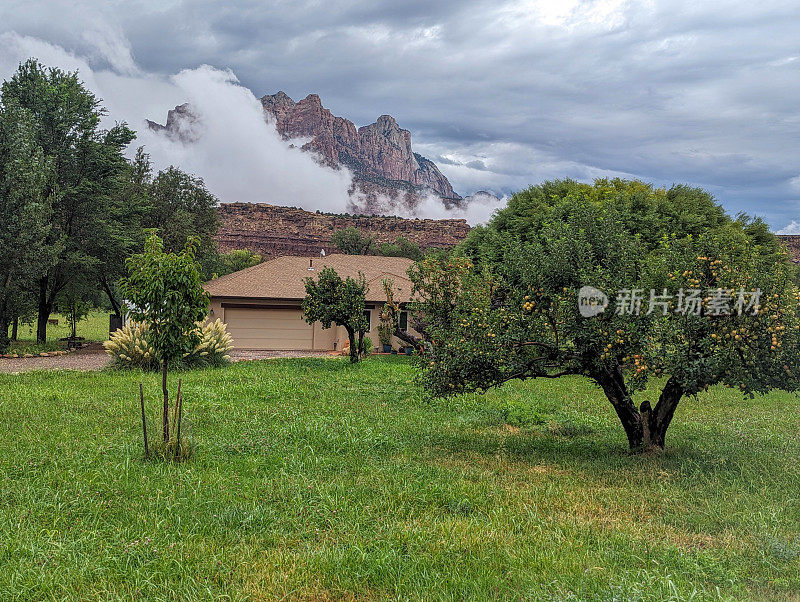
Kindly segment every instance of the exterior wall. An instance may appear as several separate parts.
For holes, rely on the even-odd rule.
[[[300,301],[279,300],[239,299],[212,297],[210,306],[209,321],[220,319],[226,323],[225,314],[226,309],[223,304],[235,303],[239,305],[253,305],[257,307],[274,306],[295,306],[299,309],[301,305]],[[325,351],[330,350],[341,350],[348,342],[347,332],[344,328],[335,325],[328,329],[324,329],[320,323],[316,322],[313,326],[313,350]],[[373,350],[379,350],[380,346],[378,327],[382,304],[372,304],[371,309],[368,304],[368,311],[370,311],[370,330],[366,335],[372,340]],[[391,345],[396,349],[406,345],[394,336]],[[415,331],[409,328],[409,332],[418,336]],[[234,339],[234,349],[237,343]]]

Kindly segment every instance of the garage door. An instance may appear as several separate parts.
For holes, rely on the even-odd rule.
[[[313,348],[313,327],[304,321],[302,311],[294,309],[255,309],[225,308],[225,320],[228,330],[233,338],[234,348],[245,349],[276,350],[309,350]]]

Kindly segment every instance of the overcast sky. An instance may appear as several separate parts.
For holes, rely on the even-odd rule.
[[[730,212],[745,211],[765,217],[776,230],[791,225],[800,230],[800,1],[703,2],[670,0],[645,2],[559,0],[502,2],[368,0],[361,2],[174,1],[140,2],[3,1],[0,7],[0,42],[7,64],[23,53],[73,57],[90,84],[97,80],[110,107],[137,126],[145,116],[163,121],[166,109],[183,100],[168,78],[181,71],[205,65],[232,71],[256,96],[283,90],[296,100],[315,92],[332,111],[362,125],[387,112],[412,133],[415,149],[435,161],[461,195],[485,188],[501,194],[550,178],[571,176],[585,181],[604,174],[636,177],[662,185],[683,181],[709,188]]]

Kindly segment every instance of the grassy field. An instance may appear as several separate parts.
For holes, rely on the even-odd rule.
[[[143,378],[154,417],[158,394],[158,376],[123,373],[34,373],[0,376],[0,599],[312,599],[552,599],[557,600],[800,599],[800,401],[782,393],[745,401],[733,391],[718,389],[682,404],[668,438],[668,452],[652,456],[628,455],[622,430],[598,391],[581,378],[514,385],[489,395],[428,402],[418,393],[408,358],[372,358],[354,367],[339,358],[256,362],[182,374],[191,429],[199,447],[193,460],[179,466],[143,461],[137,412],[137,383]]]
[[[47,344],[36,344],[36,324],[20,324],[18,334],[18,341],[12,343],[12,352],[29,352],[52,351],[64,348],[64,343],[58,340],[71,334],[66,316],[58,314],[52,314],[51,319],[58,320],[58,325],[48,324],[47,329]],[[109,339],[109,312],[95,310],[90,312],[86,319],[77,324],[77,335],[83,337],[88,341],[104,341]]]

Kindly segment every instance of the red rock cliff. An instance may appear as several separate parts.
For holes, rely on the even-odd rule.
[[[383,216],[355,216],[320,214],[299,209],[257,203],[224,203],[218,207],[220,226],[216,239],[219,249],[225,252],[235,249],[248,249],[266,256],[294,255],[317,256],[323,248],[329,253],[335,251],[330,239],[335,231],[351,226],[371,235],[379,242],[392,242],[401,235],[425,248],[444,248],[453,246],[465,238],[471,229],[465,220],[457,219],[442,220],[420,219],[407,219]]]
[[[357,181],[365,181],[392,189],[409,189],[409,184],[416,193],[427,187],[445,199],[460,200],[447,179],[433,162],[413,152],[410,131],[400,128],[391,115],[381,115],[375,123],[358,128],[349,120],[335,116],[323,106],[318,95],[312,94],[295,103],[284,91],[260,98],[265,112],[274,117],[278,131],[286,139],[305,137],[312,138],[302,148],[319,153],[325,163],[333,167],[344,165],[352,170]]]

